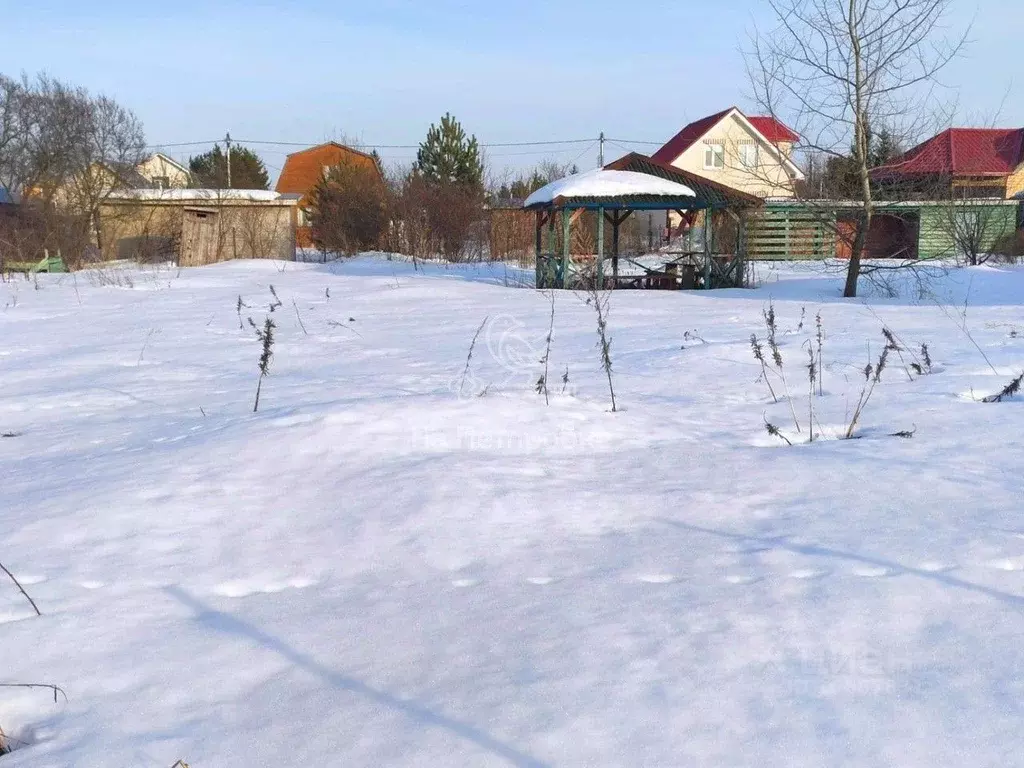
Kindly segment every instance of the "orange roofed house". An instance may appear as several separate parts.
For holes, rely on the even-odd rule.
[[[276,192],[301,195],[298,217],[298,227],[296,231],[296,246],[305,248],[312,247],[312,238],[306,211],[310,202],[310,196],[319,180],[330,168],[347,163],[362,165],[373,169],[384,183],[383,175],[376,161],[371,155],[334,142],[329,142],[288,155],[276,186]]]

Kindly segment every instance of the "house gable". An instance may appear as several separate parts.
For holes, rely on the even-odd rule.
[[[702,119],[688,125],[654,155],[653,159],[705,176],[735,189],[762,197],[791,197],[795,195],[794,181],[803,179],[803,174],[788,156],[797,135],[773,118],[756,118],[762,128],[769,132],[769,137],[739,110],[733,107],[725,111]]]
[[[139,165],[136,169],[139,175],[145,179],[147,184],[155,187],[176,188],[183,188],[189,186],[191,179],[191,172],[182,165],[171,158],[161,153],[155,153]]]
[[[278,192],[296,194],[306,197],[313,189],[323,174],[324,169],[346,162],[351,162],[371,168],[383,179],[383,175],[376,161],[371,155],[334,142],[330,142],[288,155],[275,188]]]

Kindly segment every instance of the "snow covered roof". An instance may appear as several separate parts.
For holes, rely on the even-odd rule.
[[[277,202],[283,204],[297,204],[299,195],[285,194],[269,190],[237,189],[192,189],[170,188],[168,189],[135,189],[116,192],[109,196],[110,200],[126,200],[170,202],[209,203],[228,201],[263,202]]]
[[[583,199],[592,200],[626,198],[646,198],[657,197],[666,198],[696,197],[695,192],[688,186],[647,174],[635,172],[597,169],[589,172],[568,176],[553,182],[538,190],[528,197],[524,204],[527,208],[551,203],[559,199]]]

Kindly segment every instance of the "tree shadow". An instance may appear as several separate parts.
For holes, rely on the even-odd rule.
[[[173,585],[163,588],[166,593],[196,613],[196,621],[216,631],[248,640],[276,653],[296,666],[316,676],[337,689],[362,696],[378,704],[403,714],[422,725],[441,728],[502,758],[512,765],[524,768],[550,768],[547,764],[503,742],[472,725],[440,714],[413,702],[403,700],[329,668],[255,626],[230,614],[213,609],[178,587]]]
[[[952,576],[947,573],[928,571],[881,558],[819,546],[798,544],[786,541],[784,537],[773,537],[739,533],[694,525],[664,518],[657,518],[658,522],[692,533],[702,533],[733,541],[753,543],[766,547],[780,549],[808,556],[831,558],[886,568],[898,574],[909,575],[928,580],[945,586],[980,594],[1013,607],[1024,609],[1024,597],[972,582]]]

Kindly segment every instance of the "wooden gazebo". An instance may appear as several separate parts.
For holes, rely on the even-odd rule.
[[[680,271],[700,269],[702,286],[738,285],[742,278],[742,210],[761,203],[757,198],[634,153],[604,168],[560,179],[538,190],[525,201],[524,209],[536,211],[537,288],[571,288],[594,284],[603,287],[682,287],[689,284]],[[737,225],[736,252],[726,259],[715,258],[712,228],[708,227],[701,252],[686,253],[686,264],[674,260],[661,270],[647,270],[641,278],[619,276],[619,228],[636,211],[655,211],[676,212],[683,223],[692,223],[696,214],[705,210],[709,222],[713,213],[721,210],[730,211]],[[585,210],[597,213],[597,252],[592,274],[573,273],[570,249],[572,225]],[[605,223],[612,225],[611,276],[605,270]],[[556,223],[561,218],[561,249],[559,253]]]

